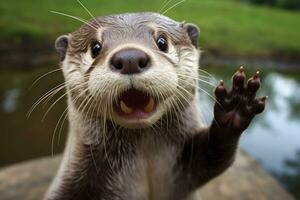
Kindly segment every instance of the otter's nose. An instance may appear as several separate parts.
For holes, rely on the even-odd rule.
[[[111,68],[115,71],[117,71],[122,74],[133,74],[142,72],[148,68],[149,68],[150,64],[150,60],[148,55],[144,52],[140,50],[136,49],[123,49],[115,53],[111,59]]]

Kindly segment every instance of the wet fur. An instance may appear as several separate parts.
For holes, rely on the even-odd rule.
[[[61,66],[67,83],[68,99],[69,136],[62,163],[59,170],[45,198],[46,200],[87,199],[123,199],[138,200],[142,199],[155,200],[189,199],[195,190],[228,168],[233,161],[240,134],[246,129],[254,115],[264,110],[256,108],[250,115],[240,114],[241,118],[246,119],[241,123],[231,125],[230,119],[236,122],[235,118],[227,116],[228,123],[222,123],[222,119],[226,117],[226,113],[217,109],[220,104],[222,109],[229,106],[220,103],[215,105],[215,113],[217,117],[210,127],[202,127],[200,120],[198,105],[198,69],[199,53],[197,45],[199,31],[194,25],[179,23],[160,15],[153,13],[135,13],[100,17],[91,21],[89,25],[84,25],[73,33],[58,39],[56,45],[62,56]],[[126,123],[120,119],[113,113],[112,104],[121,92],[131,87],[145,91],[156,98],[160,105],[155,116],[143,123],[142,127],[126,127]],[[152,60],[152,66],[147,72],[137,75],[125,77],[109,70],[109,60],[116,50],[128,46],[138,48],[148,53]],[[168,53],[161,53],[155,45],[155,38],[160,34],[165,34],[169,40],[170,48]],[[93,40],[103,41],[103,50],[98,58],[92,59],[90,55],[90,45]],[[223,89],[221,84],[217,89],[217,98],[222,103],[224,93],[219,94]],[[242,94],[233,97],[239,101],[246,98]],[[238,106],[237,111],[245,108]]]

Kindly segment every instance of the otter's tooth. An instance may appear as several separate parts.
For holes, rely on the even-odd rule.
[[[149,112],[148,113],[152,111],[154,107],[154,99],[152,98],[150,98],[146,106],[143,108],[145,112]]]
[[[124,112],[126,114],[131,114],[133,111],[133,109],[129,107],[122,101],[120,101],[120,107],[123,113]]]

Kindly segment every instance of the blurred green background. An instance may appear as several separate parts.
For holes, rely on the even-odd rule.
[[[221,78],[229,85],[231,76],[239,65],[244,65],[249,76],[259,68],[262,72],[263,87],[260,93],[269,96],[269,102],[266,112],[257,118],[246,132],[241,141],[241,148],[257,159],[265,169],[275,177],[288,190],[300,200],[300,44],[300,0],[172,0],[167,1],[161,0],[144,1],[140,0],[82,0],[83,4],[95,15],[103,15],[126,12],[151,11],[160,12],[178,21],[193,22],[201,28],[200,46],[203,51],[200,67],[216,77],[206,80],[214,84]],[[46,103],[41,103],[28,119],[26,115],[32,105],[45,93],[63,82],[63,77],[56,63],[58,58],[53,47],[53,42],[57,36],[73,31],[82,23],[67,17],[56,15],[49,11],[55,11],[62,12],[86,19],[91,18],[76,0],[29,0],[23,1],[12,0],[0,2],[0,123],[0,167],[26,160],[51,154],[51,141],[54,145],[54,154],[63,151],[67,127],[67,121],[63,121],[64,117],[60,118],[66,107],[64,98],[57,102],[56,101],[62,93],[58,93]],[[212,117],[212,100],[203,92],[200,103],[202,107],[206,122],[209,123]],[[42,119],[45,113],[54,102],[56,104],[43,121]],[[210,93],[213,88],[202,83],[201,87]],[[43,76],[33,87],[33,82]],[[52,74],[42,75],[56,69]]]
[[[227,54],[255,55],[268,56],[276,55],[281,53],[286,55],[293,54],[299,54],[300,50],[299,35],[300,29],[299,12],[292,12],[275,7],[263,6],[258,6],[241,1],[235,0],[187,0],[167,12],[167,16],[179,21],[187,21],[197,23],[203,32],[201,39],[201,46],[206,50],[215,50]],[[56,0],[45,0],[41,1],[31,0],[22,1],[12,0],[10,1],[1,1],[0,11],[1,15],[0,27],[1,27],[0,37],[4,39],[32,39],[34,40],[55,39],[59,33],[64,33],[72,31],[81,24],[80,22],[50,13],[51,10],[58,11],[84,18],[91,18],[75,0],[66,0],[62,1]],[[150,11],[159,11],[165,0],[140,1],[142,0],[128,0],[124,1],[118,0],[86,0],[82,2],[89,8],[91,12],[97,15],[104,15],[123,12]],[[164,10],[166,10],[179,1],[175,0],[168,4]]]

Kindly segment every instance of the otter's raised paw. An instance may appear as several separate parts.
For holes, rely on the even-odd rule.
[[[232,79],[233,83],[231,91],[227,92],[223,81],[221,81],[215,90],[216,101],[217,101],[214,107],[215,122],[216,122],[218,126],[234,129],[232,131],[240,133],[247,128],[251,121],[255,115],[260,113],[264,110],[267,97],[256,98],[256,93],[260,86],[260,81],[259,72],[256,72],[254,76],[248,80],[247,84],[245,83],[246,77],[243,67],[239,67],[241,68],[234,74]]]

